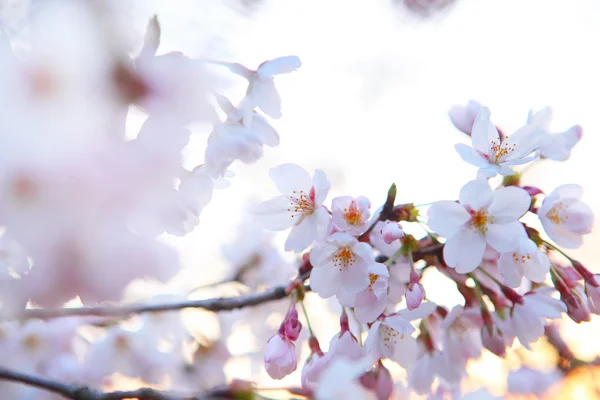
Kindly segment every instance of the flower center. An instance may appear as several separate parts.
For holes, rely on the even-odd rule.
[[[397,344],[398,336],[401,340],[404,336],[405,335],[400,335],[400,333],[392,328],[386,325],[381,324],[381,327],[383,339],[383,343],[386,348],[391,349],[393,345]]]
[[[524,264],[525,263],[532,258],[531,257],[531,256],[527,254],[525,255],[519,255],[518,253],[514,252],[512,256],[513,256],[513,261],[516,263],[520,262],[519,261]]]
[[[343,247],[334,255],[333,260],[334,267],[336,267],[341,271],[353,265],[355,261],[354,255],[349,247]]]
[[[512,147],[508,141],[508,136],[499,144],[495,140],[491,141],[490,149],[492,150],[495,159],[494,162],[496,164],[503,162],[510,153],[514,152],[517,145],[516,143],[512,143]]]
[[[344,208],[344,218],[348,224],[349,225],[355,226],[360,224],[362,219],[362,215],[355,201],[353,200],[350,204],[348,208]]]
[[[379,276],[380,275],[373,274],[369,274],[369,281],[370,279],[369,287],[369,291],[373,292],[373,288],[372,287],[374,283],[378,280]]]
[[[550,209],[546,215],[547,218],[555,224],[565,223],[569,216],[565,214],[569,206],[565,206],[562,202],[558,202]]]
[[[488,230],[487,225],[490,219],[488,215],[487,211],[481,210],[477,211],[473,210],[468,211],[471,215],[470,226],[478,230],[482,233],[484,233]]]
[[[298,215],[302,216],[314,213],[315,207],[315,191],[313,186],[308,194],[302,190],[298,191],[293,191],[291,196],[289,196],[291,202],[290,204],[290,208],[286,209],[292,214],[291,219]]]

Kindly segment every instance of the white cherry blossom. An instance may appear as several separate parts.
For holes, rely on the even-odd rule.
[[[492,177],[499,173],[506,176],[514,174],[512,166],[526,163],[535,159],[537,156],[529,156],[534,150],[537,144],[534,125],[527,125],[519,129],[511,137],[507,136],[501,140],[497,130],[490,120],[490,110],[483,106],[474,122],[471,134],[472,140],[472,147],[461,143],[454,146],[463,160],[479,168],[479,175],[486,177]]]
[[[258,222],[270,230],[281,231],[293,227],[283,248],[287,251],[301,252],[312,244],[315,240],[319,241],[324,239],[329,233],[331,229],[331,219],[327,210],[322,204],[331,188],[324,172],[320,170],[316,170],[311,181],[310,175],[300,166],[293,164],[284,164],[270,169],[270,175],[277,186],[282,195],[258,205],[255,212]]]
[[[355,199],[349,196],[340,196],[342,197],[337,197],[332,200],[332,215],[333,223],[341,230],[357,235],[363,232],[367,229],[370,215],[370,202],[366,197],[360,196]]]
[[[428,211],[429,220],[428,225],[434,231],[447,238],[443,251],[444,259],[449,267],[454,268],[460,273],[469,273],[476,269],[482,261],[487,243],[500,252],[510,251],[515,249],[521,237],[525,237],[525,231],[522,225],[518,220],[529,208],[531,200],[530,196],[525,190],[514,187],[505,187],[492,192],[486,180],[478,179],[466,184],[461,190],[458,203],[451,201],[438,201],[431,206]]]
[[[580,200],[583,191],[580,185],[568,184],[557,188],[549,195],[544,200],[538,212],[538,215],[546,233],[553,240],[559,245],[566,248],[578,248],[583,244],[583,240],[582,236],[591,232],[594,222],[594,216],[591,208]]]
[[[550,262],[546,254],[542,253],[533,241],[523,236],[519,242],[518,246],[515,250],[502,253],[498,260],[498,270],[508,286],[513,287],[519,287],[523,277],[535,282],[540,283],[544,281],[549,270],[550,266]]]
[[[417,351],[417,341],[410,335],[416,330],[409,321],[425,317],[435,310],[436,305],[430,302],[422,303],[420,307],[412,311],[406,310],[402,310],[396,313],[376,321],[371,327],[364,345],[365,350],[368,358],[374,362],[382,358],[388,358],[396,362],[405,368],[409,367],[416,361]]]
[[[563,161],[569,158],[572,149],[580,140],[582,136],[582,128],[577,125],[571,127],[565,131],[560,133],[550,133],[550,125],[552,118],[552,108],[546,107],[534,113],[530,110],[527,122],[539,128],[536,134],[538,135],[538,146],[541,157],[543,157],[558,161]]]
[[[337,232],[330,236],[323,242],[317,244],[310,253],[310,261],[313,267],[310,278],[311,289],[325,299],[336,294],[340,297],[345,292],[351,295],[361,292],[369,286],[369,266],[374,263],[374,256],[369,245],[358,241],[354,236],[344,232]]]
[[[544,334],[544,328],[546,324],[546,319],[556,319],[561,317],[561,313],[568,311],[564,302],[551,298],[552,288],[544,288],[528,293],[523,298],[524,304],[515,304],[511,314],[512,327],[516,336],[521,344],[529,350],[531,344]]]
[[[367,288],[360,292],[355,294],[348,292],[342,287],[341,293],[338,294],[338,299],[343,306],[350,307],[354,307],[354,312],[358,320],[363,323],[368,323],[372,322],[382,314],[387,304],[388,284],[389,273],[386,265],[379,263],[374,263],[369,266],[369,284]]]

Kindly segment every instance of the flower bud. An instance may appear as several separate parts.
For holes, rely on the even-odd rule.
[[[264,360],[265,362],[265,368],[271,378],[276,379],[281,379],[295,371],[297,367],[297,359],[294,344],[284,336],[279,333],[270,338],[267,344]]]
[[[561,299],[567,306],[567,314],[574,322],[579,323],[586,321],[590,321],[591,317],[590,315],[590,311],[587,306],[582,301],[578,296],[571,294],[561,294]]]
[[[305,394],[311,396],[318,385],[321,374],[325,369],[330,358],[321,352],[313,352],[307,359],[302,369],[301,376],[301,382],[302,388],[305,392]]]
[[[391,398],[394,387],[393,379],[389,371],[380,363],[376,368],[364,374],[360,378],[360,382],[365,388],[375,392],[376,400],[387,400]]]
[[[490,351],[499,357],[504,358],[506,354],[506,344],[503,336],[501,332],[494,326],[484,326],[481,331],[482,341],[483,346]]]
[[[411,311],[419,307],[425,296],[425,291],[423,287],[420,283],[411,283],[408,288],[406,295],[407,308]]]
[[[523,186],[522,189],[523,189],[532,197],[533,197],[539,194],[542,194],[543,192],[542,190],[536,187],[530,186]]]
[[[300,333],[302,328],[302,324],[300,322],[298,318],[298,313],[296,309],[292,308],[289,312],[284,322],[283,323],[285,336],[292,341],[296,341]]]
[[[590,311],[596,314],[600,314],[600,287],[591,285],[586,279],[585,292],[588,297],[588,304]],[[597,274],[592,276],[592,279],[594,279],[594,282],[600,282],[600,275]]]
[[[388,244],[390,244],[396,240],[404,238],[404,233],[400,227],[398,223],[388,221],[381,231],[383,240]]]

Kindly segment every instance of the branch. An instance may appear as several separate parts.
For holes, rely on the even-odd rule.
[[[0,367],[0,381],[3,380],[26,385],[59,395],[67,399],[78,400],[121,400],[128,399],[151,400],[223,400],[237,398],[250,398],[267,399],[255,392],[265,389],[256,389],[247,382],[241,381],[241,385],[237,384],[235,380],[230,384],[217,387],[203,394],[178,394],[174,392],[167,392],[145,387],[132,390],[106,392],[81,385],[64,383],[39,376],[32,375]],[[277,390],[299,391],[292,388],[283,388]]]
[[[164,392],[148,388],[141,388],[129,391],[124,391],[104,392],[84,386],[72,385],[51,380],[43,377],[31,375],[0,367],[0,379],[28,385],[34,387],[63,396],[64,398],[76,400],[111,400],[132,399],[134,398],[146,400],[195,400],[213,398],[218,398],[218,393],[209,394],[209,397],[201,396],[178,396]]]
[[[50,308],[46,309],[40,308],[22,310],[21,314],[5,317],[4,319],[14,318],[25,319],[39,318],[43,319],[79,316],[114,317],[125,317],[129,315],[155,312],[176,311],[188,308],[199,308],[215,312],[232,310],[262,304],[267,302],[281,299],[289,295],[289,285],[272,287],[264,292],[226,298],[216,298],[200,300],[189,300],[178,302],[154,304],[138,304],[118,306],[101,306],[70,308]],[[434,244],[414,252],[415,261],[429,254],[435,254],[441,251],[443,244]],[[300,275],[295,281],[303,282],[311,275],[308,271]],[[309,285],[304,285],[305,292],[311,290]]]
[[[122,317],[134,314],[138,314],[152,312],[175,311],[187,308],[199,308],[211,311],[227,311],[260,304],[271,301],[281,299],[287,296],[286,286],[277,286],[260,293],[226,298],[217,298],[201,300],[190,300],[178,302],[157,304],[143,304],[119,306],[103,306],[68,308],[46,309],[25,309],[19,317],[23,319],[39,318],[44,319],[51,318],[77,316]],[[304,290],[310,290],[310,286],[306,286]]]

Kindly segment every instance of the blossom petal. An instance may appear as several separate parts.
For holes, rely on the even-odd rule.
[[[487,154],[491,157],[490,150],[493,141],[498,145],[500,142],[498,131],[492,123],[490,119],[490,110],[486,107],[482,107],[482,108],[477,116],[473,125],[471,134],[472,138],[473,147],[483,154]]]
[[[516,249],[521,239],[527,235],[522,224],[517,221],[513,222],[504,224],[489,224],[485,236],[485,240],[495,249],[499,252],[503,252],[512,251]]]
[[[322,205],[326,198],[330,189],[331,185],[325,173],[321,170],[317,168],[314,173],[312,181],[312,185],[315,191],[315,205]]]
[[[510,186],[499,189],[492,193],[492,201],[488,209],[489,214],[494,217],[494,223],[504,223],[512,221],[521,217],[529,208],[531,204],[531,197],[526,191],[520,188]]]
[[[459,196],[459,202],[464,206],[477,211],[487,207],[491,202],[493,198],[493,193],[486,179],[476,179],[469,182],[461,189]]]
[[[288,196],[282,195],[257,205],[254,211],[257,222],[269,230],[280,231],[288,229],[296,223],[289,212],[290,202]]]
[[[410,321],[426,317],[427,316],[434,312],[437,306],[434,302],[426,301],[427,302],[422,302],[420,306],[412,311],[407,309],[402,310],[397,313],[399,315],[403,318]]]
[[[341,283],[345,290],[352,293],[357,293],[365,289],[369,286],[369,279],[367,267],[364,263],[356,263],[348,267],[341,271],[340,275]]]
[[[281,117],[281,98],[275,86],[272,78],[266,78],[264,79],[254,80],[252,86],[251,91],[249,95],[251,99],[251,104],[253,103],[263,111],[267,115],[272,118],[277,119]]]
[[[459,155],[464,161],[477,167],[484,167],[488,165],[489,161],[483,157],[481,153],[474,148],[461,143],[455,145],[455,148]]]
[[[370,323],[377,319],[384,311],[387,304],[387,297],[384,296],[383,298],[365,306],[357,306],[354,308],[354,312],[357,319],[362,323]]]
[[[323,298],[328,298],[336,294],[340,289],[341,285],[341,281],[339,277],[339,271],[331,266],[329,266],[322,268],[314,268],[311,270],[310,281],[310,285],[312,290],[317,293]]]
[[[316,225],[316,235],[315,240],[320,241],[324,240],[331,231],[332,224],[331,217],[325,207],[321,206],[316,209],[311,215],[307,215],[305,219],[312,219]]]
[[[498,270],[507,285],[514,288],[520,286],[524,273],[524,267],[520,261],[520,260],[515,261],[515,259],[518,255],[514,252],[506,252],[502,253],[498,261]]]
[[[284,251],[289,251],[300,252],[304,250],[312,244],[316,238],[317,234],[317,220],[314,218],[304,218],[300,223],[294,226],[290,232],[284,246]]]
[[[258,136],[262,143],[270,147],[274,147],[278,146],[280,142],[280,138],[278,133],[268,122],[265,118],[258,113],[254,112],[251,119],[251,128]]]
[[[552,194],[556,194],[561,198],[569,198],[580,199],[583,194],[583,189],[580,185],[574,184],[566,184],[558,187],[554,190]]]
[[[270,169],[269,174],[271,178],[275,183],[279,191],[283,194],[291,195],[294,191],[298,191],[302,190],[308,194],[312,185],[311,184],[311,178],[308,172],[303,168],[296,164],[286,163]]]
[[[258,68],[257,71],[258,76],[261,78],[271,77],[275,75],[293,72],[301,66],[301,60],[296,56],[284,56],[263,62]]]
[[[339,248],[335,245],[328,242],[324,242],[316,245],[310,252],[309,256],[311,264],[316,268],[319,268],[328,265],[331,261],[335,253]]]
[[[455,235],[448,239],[443,249],[443,256],[446,263],[450,268],[455,268],[457,273],[469,273],[476,269],[482,261],[486,245],[483,235],[476,229],[463,228]]]
[[[457,232],[470,218],[470,216],[463,206],[453,201],[442,200],[444,201],[439,201],[430,206],[427,212],[429,219],[427,223],[432,230],[447,238],[454,236]]]
[[[550,265],[549,257],[538,249],[536,254],[532,255],[530,260],[527,261],[524,266],[524,276],[533,282],[540,283],[544,282],[549,271]]]

